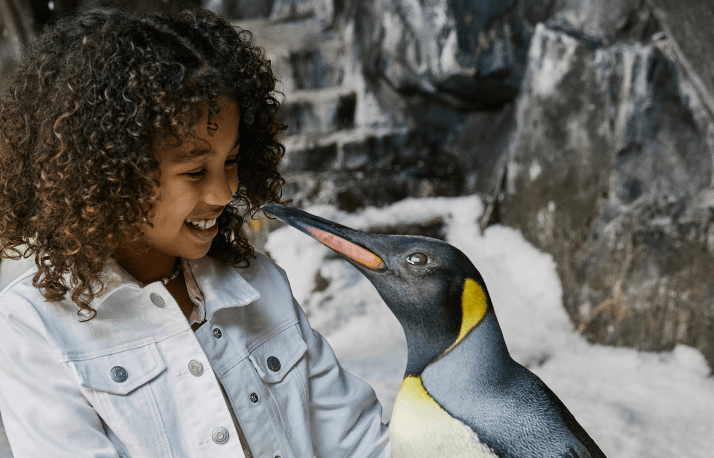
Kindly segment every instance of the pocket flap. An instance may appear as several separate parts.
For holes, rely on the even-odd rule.
[[[266,341],[250,353],[249,358],[255,367],[260,378],[267,383],[275,383],[281,381],[289,370],[300,360],[307,350],[307,346],[296,326],[291,326]]]
[[[153,379],[167,368],[154,342],[146,346],[85,360],[67,362],[74,370],[82,386],[96,390],[119,395],[125,395]]]

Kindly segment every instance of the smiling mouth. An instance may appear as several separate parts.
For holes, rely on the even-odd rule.
[[[217,222],[217,218],[206,220],[194,220],[189,218],[185,220],[185,224],[186,224],[193,228],[201,230],[207,230],[215,226]]]

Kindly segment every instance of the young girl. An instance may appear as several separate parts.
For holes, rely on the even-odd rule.
[[[278,201],[283,180],[276,169],[284,151],[276,135],[282,130],[270,64],[247,32],[234,29],[222,18],[202,9],[174,15],[131,16],[120,10],[96,10],[56,23],[29,46],[9,81],[0,106],[0,245],[2,257],[34,256],[37,267],[14,281],[0,295],[0,411],[15,458],[110,457],[390,457],[387,428],[381,424],[381,408],[371,387],[342,370],[327,342],[313,330],[293,298],[284,272],[250,246],[239,229],[263,202]]]

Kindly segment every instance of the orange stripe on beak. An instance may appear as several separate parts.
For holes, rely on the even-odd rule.
[[[319,241],[326,246],[342,254],[368,269],[376,271],[384,269],[386,266],[383,260],[373,253],[355,244],[333,234],[310,227],[306,229]]]

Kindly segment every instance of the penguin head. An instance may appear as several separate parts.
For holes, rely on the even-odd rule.
[[[443,241],[426,237],[373,234],[349,228],[282,204],[270,203],[260,207],[264,212],[282,220],[331,248],[361,271],[370,281],[401,324],[405,332],[409,351],[407,375],[418,375],[428,364],[447,352],[477,326],[487,313],[494,313],[483,279],[466,255],[456,248]]]

